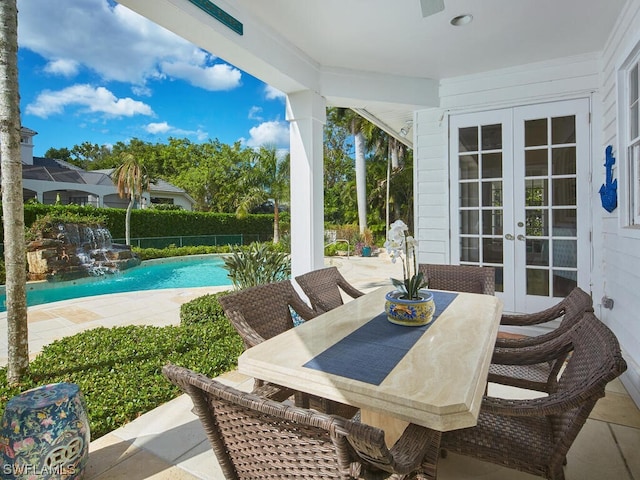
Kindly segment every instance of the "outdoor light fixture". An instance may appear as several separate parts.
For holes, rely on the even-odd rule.
[[[463,26],[469,24],[473,20],[473,16],[470,14],[464,14],[455,17],[451,19],[450,24],[454,26]]]
[[[407,136],[412,126],[413,122],[412,120],[407,120],[405,123],[405,127],[402,127],[400,130],[400,136],[405,137]]]

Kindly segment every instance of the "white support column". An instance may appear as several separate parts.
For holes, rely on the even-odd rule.
[[[326,100],[315,92],[307,90],[287,95],[286,119],[290,122],[290,143],[291,165],[290,169],[291,185],[291,235],[292,277],[324,266],[324,219],[323,166],[323,128],[326,121]]]

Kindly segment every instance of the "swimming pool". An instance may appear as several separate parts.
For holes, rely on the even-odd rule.
[[[27,305],[30,306],[70,299],[90,296],[134,291],[164,289],[169,288],[184,288],[208,286],[231,286],[231,282],[227,275],[223,260],[218,255],[198,255],[145,261],[139,266],[124,271],[97,277],[92,277],[63,282],[36,282],[27,284]],[[0,312],[6,311],[6,297],[2,286],[2,295],[0,295]]]

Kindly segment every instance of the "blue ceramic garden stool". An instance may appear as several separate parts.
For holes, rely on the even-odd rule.
[[[69,383],[56,383],[29,390],[10,399],[6,406],[0,426],[0,453],[1,467],[0,477],[4,479],[27,480],[63,479],[67,480],[83,478],[88,456],[90,437],[89,422],[83,397],[77,385]]]

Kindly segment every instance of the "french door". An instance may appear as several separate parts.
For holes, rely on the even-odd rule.
[[[496,270],[496,294],[502,298],[505,311],[533,312],[555,304],[577,285],[589,291],[591,241],[589,223],[589,101],[584,99],[450,116],[451,208],[451,262],[470,265],[493,266]]]

